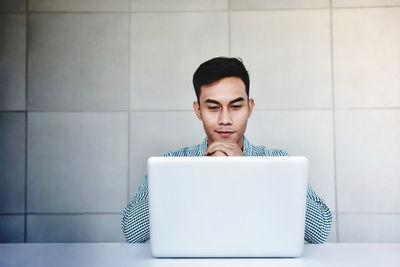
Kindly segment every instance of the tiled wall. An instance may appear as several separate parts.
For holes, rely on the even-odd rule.
[[[53,0],[0,0],[0,242],[125,242],[120,227],[121,212],[133,195],[144,176],[147,157],[201,142],[204,136],[201,122],[193,115],[192,104],[195,98],[191,83],[192,74],[200,63],[214,56],[238,56],[242,58],[251,75],[251,94],[256,104],[246,135],[252,143],[286,149],[293,155],[305,155],[311,160],[310,181],[316,191],[324,198],[334,214],[334,230],[329,238],[329,242],[400,242],[400,49],[400,0],[268,0],[159,0],[83,0],[79,1]]]

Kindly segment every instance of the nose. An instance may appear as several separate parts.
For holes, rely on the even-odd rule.
[[[225,125],[229,125],[232,124],[231,115],[228,109],[222,109],[219,115],[219,124]]]

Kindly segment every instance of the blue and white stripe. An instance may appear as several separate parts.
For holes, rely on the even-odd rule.
[[[133,198],[124,210],[122,221],[122,229],[128,243],[142,243],[147,241],[150,237],[149,226],[148,193],[148,181],[146,175]],[[331,212],[322,199],[314,191],[308,182],[306,208],[305,232],[304,239],[310,243],[323,243],[327,238],[331,230],[332,218]],[[290,156],[286,151],[278,149],[268,149],[263,146],[255,146],[249,143],[246,137],[244,137],[243,153],[247,156]],[[202,143],[196,146],[186,147],[174,152],[168,152],[162,156],[182,157],[192,156],[203,156],[207,146],[207,136]]]

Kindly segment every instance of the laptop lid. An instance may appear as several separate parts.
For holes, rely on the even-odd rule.
[[[152,255],[156,257],[297,257],[301,255],[304,247],[304,232],[308,167],[308,160],[304,157],[153,157],[148,160],[149,205],[150,219],[150,239]]]

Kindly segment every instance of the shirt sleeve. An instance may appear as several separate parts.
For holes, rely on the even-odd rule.
[[[128,243],[143,243],[150,239],[149,219],[148,196],[148,178],[146,174],[142,181],[142,182],[130,203],[126,206],[123,212],[122,222],[121,223],[123,232]],[[173,153],[169,152],[162,156],[173,156]]]
[[[148,196],[148,179],[146,174],[143,180],[136,193],[131,201],[126,207],[123,212],[122,225],[122,229],[126,239],[130,243],[143,243],[147,241],[150,237],[149,226],[149,219]]]
[[[305,233],[305,241],[312,243],[321,243],[325,242],[331,230],[332,218],[331,212],[327,206],[321,198],[315,193],[310,184],[308,184],[307,192],[306,205]]]
[[[307,185],[306,207],[305,226],[305,231],[304,238],[306,242],[313,243],[321,243],[325,242],[331,230],[332,218],[331,212],[328,207],[325,203],[322,198],[317,195],[309,183]],[[271,156],[290,156],[288,152],[284,150],[277,149],[272,151]]]

